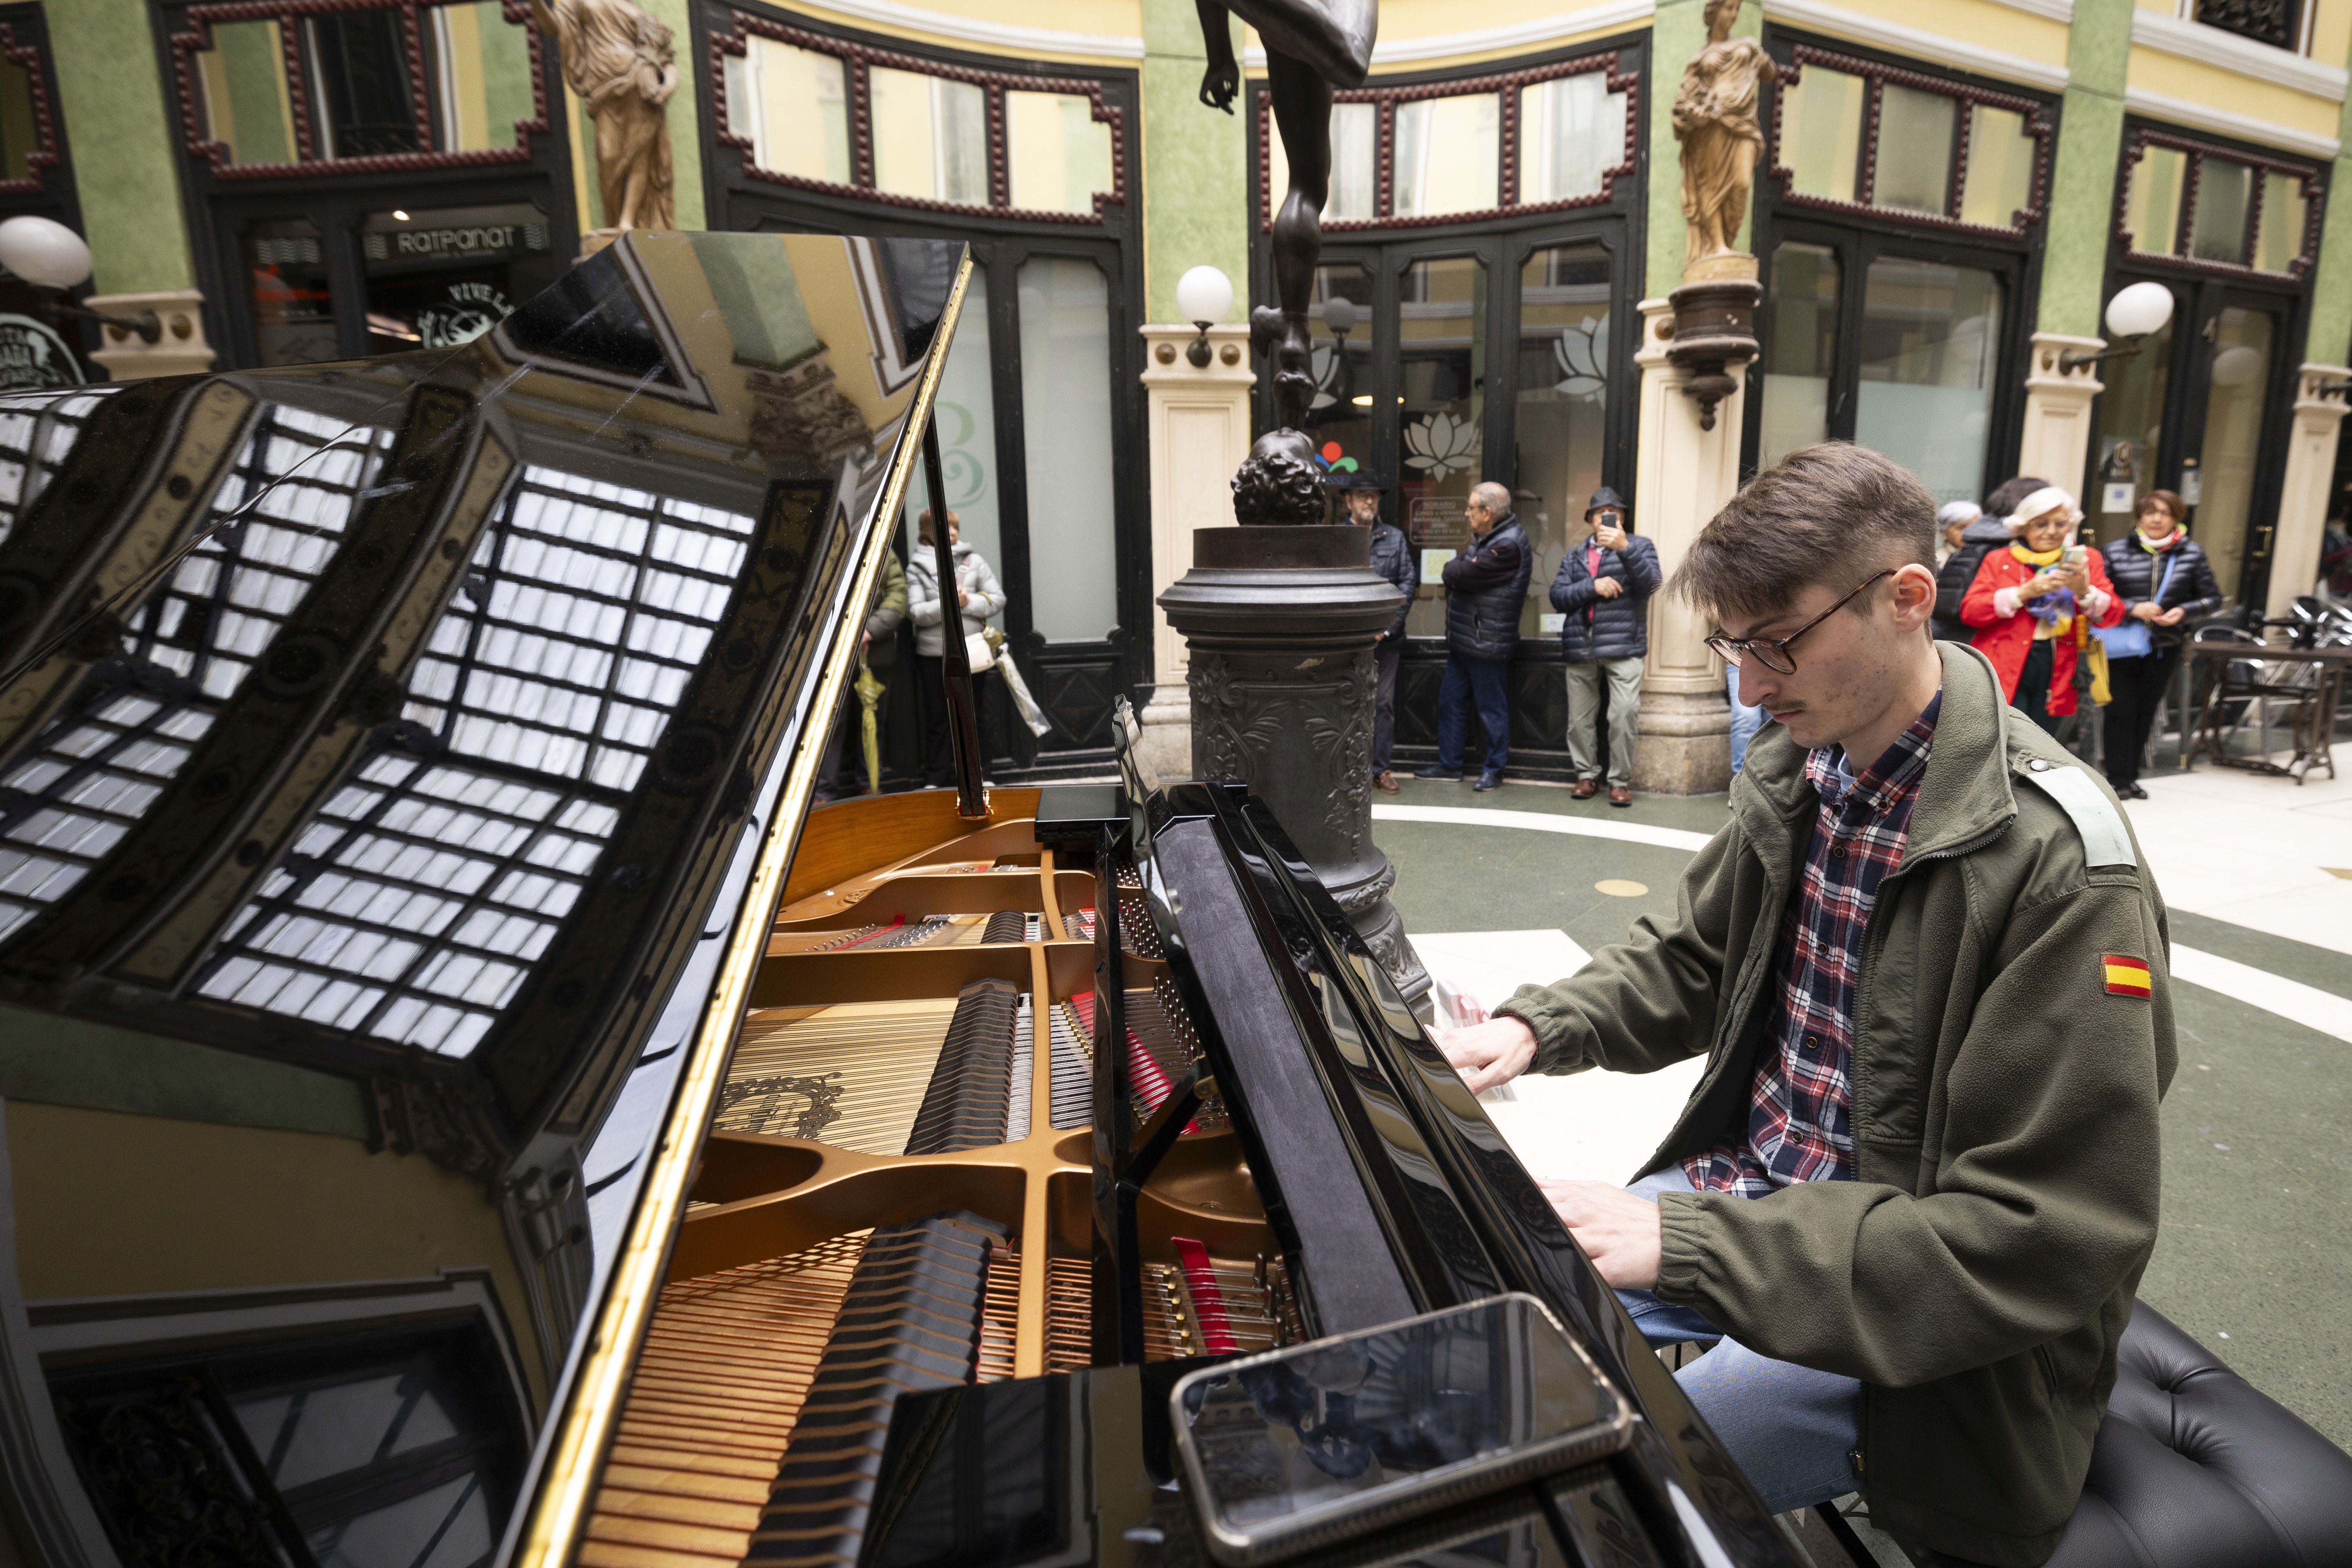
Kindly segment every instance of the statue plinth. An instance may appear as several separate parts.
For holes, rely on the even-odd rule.
[[[1393,622],[1401,600],[1396,589],[1369,568],[1370,530],[1349,526],[1239,525],[1202,530],[1193,536],[1193,566],[1157,600],[1188,646],[1192,771],[1199,779],[1237,779],[1264,799],[1410,1004],[1432,986],[1387,896],[1395,871],[1372,841],[1370,745],[1376,680],[1373,651],[1379,632]]]
[[[1754,330],[1754,313],[1762,298],[1756,258],[1743,253],[1719,253],[1698,259],[1685,269],[1685,283],[1668,295],[1674,312],[1669,361],[1690,375],[1683,390],[1698,403],[1700,430],[1713,431],[1717,404],[1738,388],[1738,383],[1729,373],[1752,362],[1761,350]]]

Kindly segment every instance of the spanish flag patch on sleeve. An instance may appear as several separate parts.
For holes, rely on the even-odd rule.
[[[2105,991],[2110,994],[2147,998],[2152,994],[2149,966],[2143,961],[2128,956],[2110,953],[2102,956]]]

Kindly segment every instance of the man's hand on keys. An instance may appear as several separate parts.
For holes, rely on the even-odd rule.
[[[1480,1024],[1442,1034],[1437,1042],[1473,1094],[1506,1082],[1524,1072],[1533,1061],[1538,1043],[1530,1028],[1517,1017],[1499,1016]]]

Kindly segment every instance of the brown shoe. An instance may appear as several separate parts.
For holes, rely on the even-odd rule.
[[[1400,785],[1391,770],[1382,770],[1375,777],[1374,781],[1378,788],[1383,792],[1393,795],[1400,793]]]
[[[1609,792],[1609,804],[1613,807],[1630,807],[1633,802],[1633,795],[1630,788],[1623,786],[1612,786]]]
[[[1597,781],[1587,778],[1578,780],[1573,785],[1571,791],[1572,798],[1582,800],[1592,798],[1597,792],[1598,786]]]

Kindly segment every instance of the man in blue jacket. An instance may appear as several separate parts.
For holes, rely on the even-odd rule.
[[[1499,785],[1509,753],[1507,686],[1508,665],[1518,639],[1521,613],[1534,563],[1528,542],[1510,507],[1509,491],[1491,480],[1474,487],[1465,512],[1472,536],[1445,564],[1447,661],[1438,699],[1438,763],[1417,770],[1415,777],[1462,780],[1469,706],[1474,699],[1488,740],[1484,768],[1474,788],[1485,792]]]
[[[1342,492],[1349,523],[1370,529],[1370,563],[1372,570],[1398,588],[1403,598],[1391,625],[1381,633],[1375,647],[1376,700],[1371,765],[1376,786],[1385,793],[1397,794],[1400,788],[1391,770],[1397,677],[1405,643],[1406,623],[1416,596],[1420,577],[1418,556],[1401,529],[1381,518],[1382,487],[1370,473],[1335,475],[1330,486]]]
[[[1647,606],[1662,578],[1654,542],[1629,531],[1625,504],[1613,489],[1603,485],[1594,490],[1585,515],[1592,533],[1566,552],[1549,594],[1551,605],[1564,615],[1561,635],[1569,704],[1569,740],[1577,799],[1589,799],[1597,792],[1601,773],[1596,746],[1602,682],[1607,682],[1609,720],[1607,781],[1610,805],[1628,808],[1641,685],[1647,647]]]

